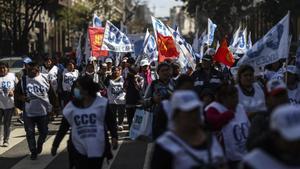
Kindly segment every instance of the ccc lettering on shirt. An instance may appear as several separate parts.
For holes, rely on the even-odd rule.
[[[64,75],[64,83],[68,84],[72,86],[74,81],[76,80],[76,77],[72,76],[70,76]]]
[[[12,88],[12,84],[11,81],[2,81],[1,86],[2,90],[6,91],[7,90],[11,89]]]
[[[233,127],[233,135],[235,140],[237,144],[240,143],[242,143],[247,140],[248,137],[249,127],[248,123],[242,123],[238,124],[235,124]]]
[[[77,133],[79,137],[83,139],[84,138],[95,138],[98,130],[97,129],[97,115],[94,113],[90,113],[92,114],[82,114],[78,115],[78,114],[73,117],[73,119],[77,129]]]
[[[44,86],[36,84],[27,84],[26,88],[28,93],[30,94],[28,95],[32,95],[45,96],[46,91],[47,93],[47,88]]]

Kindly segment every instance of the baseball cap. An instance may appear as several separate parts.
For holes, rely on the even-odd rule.
[[[178,109],[182,111],[187,112],[192,110],[198,107],[202,107],[202,104],[198,98],[195,92],[188,90],[179,90],[175,92],[174,92],[171,99],[171,105],[172,111]]]
[[[110,58],[106,58],[105,61],[105,63],[112,63],[114,61]]]
[[[140,66],[149,66],[150,64],[148,60],[144,59],[142,61],[141,59]]]
[[[292,74],[297,74],[297,67],[293,65],[287,65],[287,67],[286,67],[284,72],[288,72]]]
[[[289,141],[293,141],[300,140],[300,105],[293,105],[287,104],[281,106],[274,110],[271,116],[270,123],[270,129],[274,131],[278,131],[282,138],[283,138]]]
[[[23,63],[28,64],[32,62],[32,59],[28,57],[26,57],[23,59]]]
[[[274,96],[278,94],[287,90],[286,84],[281,80],[277,79],[270,79],[272,80],[268,81],[266,86],[267,88],[267,93],[272,96]]]

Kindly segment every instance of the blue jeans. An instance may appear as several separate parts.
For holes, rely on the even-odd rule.
[[[4,127],[4,131],[3,135],[4,137],[3,141],[6,142],[8,142],[10,134],[10,129],[12,116],[14,112],[14,108],[10,109],[0,109],[0,123],[1,127],[3,125]]]
[[[46,138],[48,133],[48,116],[30,117],[26,117],[28,116],[24,115],[24,125],[26,133],[26,136],[28,144],[29,149],[31,153],[37,153],[37,147],[41,147],[45,141]],[[35,136],[35,128],[36,124],[39,132],[39,136],[37,141],[36,143]]]

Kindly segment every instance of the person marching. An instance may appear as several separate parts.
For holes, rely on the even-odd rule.
[[[38,154],[42,153],[43,144],[47,136],[48,132],[48,113],[52,111],[52,103],[56,104],[55,98],[55,94],[47,77],[47,75],[40,73],[38,64],[34,62],[28,63],[28,70],[26,78],[24,81],[20,81],[17,86],[18,90],[15,91],[22,91],[20,93],[16,92],[16,95],[25,102],[24,123],[28,145],[31,153],[30,159],[35,160]],[[39,133],[39,137],[36,143],[35,136],[35,126],[37,126]]]
[[[79,74],[79,72],[76,68],[75,70],[75,62],[73,60],[69,60],[67,64],[66,65],[66,69],[64,69],[63,73],[62,82],[63,96],[63,100],[64,104],[62,105],[65,105],[70,101],[71,93],[72,86],[74,81],[78,78]]]
[[[4,129],[3,140],[3,144],[4,148],[9,146],[9,142],[10,130],[12,116],[14,112],[14,89],[18,81],[14,73],[9,73],[9,67],[7,63],[1,62],[0,63],[0,126],[4,126],[3,129]],[[2,132],[1,130],[0,133]]]
[[[113,149],[117,149],[118,145],[117,138],[118,140],[116,121],[112,113],[109,108],[107,99],[96,94],[99,90],[99,85],[92,81],[94,80],[86,75],[82,77],[78,78],[71,93],[75,96],[65,107],[63,111],[63,117],[61,125],[53,143],[51,152],[53,156],[56,155],[59,145],[66,133],[71,128],[70,140],[68,142],[68,147],[69,157],[72,164],[77,169],[98,169],[102,167],[102,164],[105,157],[109,159],[112,158],[107,130],[109,130],[112,137],[112,141]]]

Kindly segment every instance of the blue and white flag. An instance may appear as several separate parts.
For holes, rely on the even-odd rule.
[[[172,36],[172,34],[167,27],[161,20],[157,19],[156,18],[152,16],[151,19],[152,17],[152,21],[154,33],[156,38],[157,38],[157,32],[163,35],[164,36]]]
[[[217,27],[217,25],[212,22],[211,19],[208,18],[208,27],[207,42],[206,42],[208,46],[211,46],[213,42],[214,38],[215,31]]]
[[[185,41],[185,40],[180,34],[178,30],[176,31],[169,27],[168,28],[172,33],[177,45],[177,46],[180,50],[179,49],[180,53],[178,60],[180,63],[182,67],[182,68],[186,68],[186,66],[188,66],[194,69],[195,69],[196,65],[195,62],[195,57],[196,57],[194,52],[192,46]]]
[[[250,31],[248,35],[247,49],[247,50],[251,49],[253,45],[252,46],[251,33]]]
[[[230,51],[234,53],[236,49],[235,46],[237,46],[238,42],[239,44],[239,39],[241,32],[241,26],[239,26],[239,27],[234,34],[232,40],[231,38],[231,42],[229,46],[229,48],[232,50]]]
[[[115,26],[110,22],[108,20],[106,23],[104,35],[103,42],[101,50],[105,50],[117,52],[133,52],[134,50],[133,46],[130,41],[128,37],[123,33]]]
[[[237,50],[233,53],[240,54],[245,54],[247,51],[247,28],[245,28],[243,32],[240,32],[238,39],[238,41],[236,45],[233,47]]]
[[[238,63],[238,66],[245,64],[247,64],[251,65],[256,68],[259,67],[267,65],[275,62],[283,58],[287,58],[288,57],[289,49],[289,28],[290,14],[288,11],[288,14],[276,25],[261,39],[253,45],[253,47],[249,50],[247,52],[240,60]]]
[[[95,14],[94,13],[93,20],[93,27],[102,27],[102,22],[100,18]]]
[[[145,37],[146,42],[145,40],[143,48],[143,54],[146,54],[146,57],[147,55],[150,62],[154,61],[157,61],[158,59],[157,45],[155,39],[148,31],[148,29]],[[147,35],[148,33],[148,37]]]

